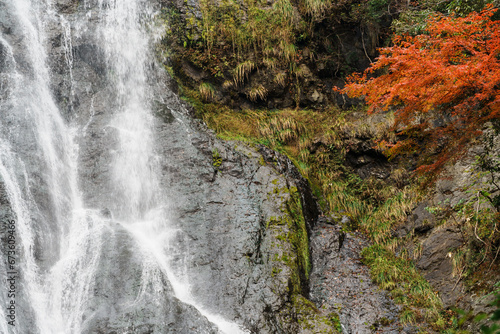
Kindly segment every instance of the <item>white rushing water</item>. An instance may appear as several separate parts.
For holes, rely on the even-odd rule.
[[[74,22],[57,13],[49,0],[18,0],[2,3],[16,25],[16,33],[20,35],[15,46],[0,34],[4,64],[0,77],[0,136],[0,181],[5,190],[13,214],[4,211],[2,218],[15,220],[15,272],[16,299],[9,297],[5,288],[0,295],[1,306],[16,302],[16,326],[9,325],[9,317],[0,319],[0,333],[36,333],[49,334],[84,333],[89,320],[97,314],[93,299],[97,289],[96,276],[104,250],[106,239],[116,225],[129,233],[132,243],[142,259],[139,292],[129,309],[147,304],[161,306],[166,276],[176,297],[184,303],[192,305],[225,333],[242,333],[238,326],[200,307],[190,292],[188,278],[170,268],[169,249],[176,232],[169,220],[168,201],[160,188],[158,158],[155,153],[154,118],[150,109],[151,98],[147,82],[147,65],[152,59],[148,26],[155,14],[148,1],[134,0],[100,0],[93,6],[84,1],[82,5],[89,12],[80,18],[81,22]],[[78,84],[73,70],[72,29],[80,28],[96,16],[98,20],[96,37],[104,51],[109,79],[115,99],[106,112],[112,116],[107,127],[117,133],[117,141],[111,149],[112,163],[109,169],[109,206],[112,216],[86,205],[82,191],[79,187],[79,139],[87,135],[87,129],[93,118],[81,125],[63,118],[52,94],[46,47],[49,43],[45,34],[47,21],[58,22],[61,28],[61,42],[68,71],[71,97]],[[4,277],[9,271],[8,262],[0,261],[0,269]],[[21,59],[15,56],[15,49],[25,50]],[[2,232],[7,233],[8,225],[4,224]],[[151,292],[158,294],[150,300]],[[92,105],[91,118],[95,114]]]
[[[152,56],[149,52],[149,38],[144,30],[145,23],[155,15],[142,1],[129,0],[112,3],[106,13],[106,24],[102,32],[107,47],[106,52],[109,64],[113,64],[113,68],[116,78],[119,105],[118,112],[111,125],[118,130],[120,141],[119,149],[116,155],[113,168],[114,184],[118,187],[116,195],[119,200],[121,207],[116,210],[116,217],[121,220],[123,225],[135,238],[146,259],[142,282],[144,287],[152,283],[156,291],[162,288],[160,277],[163,273],[167,276],[177,298],[186,303],[196,307],[199,311],[224,332],[230,334],[236,334],[241,332],[238,326],[202,308],[191,294],[186,278],[174,273],[169,267],[168,249],[177,231],[171,228],[168,219],[168,210],[160,204],[166,202],[159,185],[157,174],[159,167],[153,149],[153,118],[148,107],[148,97],[145,68],[147,62]]]
[[[48,9],[45,3],[25,0],[18,0],[8,5],[13,20],[17,22],[23,41],[22,46],[27,47],[22,64],[13,59],[9,69],[11,76],[11,93],[8,100],[10,117],[16,118],[19,122],[17,127],[11,127],[6,131],[17,146],[7,144],[9,138],[3,139],[0,166],[2,180],[5,184],[10,204],[13,210],[16,229],[15,269],[17,273],[15,298],[4,297],[2,305],[15,302],[18,310],[14,326],[1,322],[2,333],[78,333],[86,299],[92,288],[92,276],[99,253],[91,250],[100,248],[99,238],[95,238],[95,229],[103,228],[103,220],[84,208],[77,185],[77,161],[78,149],[74,142],[75,132],[62,118],[50,91],[50,75],[46,59],[43,15]],[[47,262],[56,262],[48,268],[39,264],[37,257],[48,257]],[[35,164],[27,170],[24,158]],[[10,126],[4,119],[1,126]],[[40,194],[37,186],[45,189]],[[39,249],[42,254],[35,254],[35,249]],[[43,195],[43,201],[36,198]],[[4,46],[9,44],[3,39]]]

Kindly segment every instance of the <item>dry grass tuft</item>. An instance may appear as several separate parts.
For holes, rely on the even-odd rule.
[[[272,117],[264,121],[263,120],[259,122],[259,128],[261,135],[269,139],[269,141],[274,145],[279,144],[289,144],[298,140],[300,136],[304,131],[304,127],[292,117],[288,116],[281,115]]]
[[[263,58],[263,63],[267,68],[271,69],[275,69],[278,65],[278,63],[276,59],[274,58],[267,57]]]
[[[251,87],[247,93],[246,94],[249,99],[254,102],[255,102],[259,99],[261,100],[265,100],[267,96],[268,91],[267,90],[263,85],[259,84],[258,85]]]
[[[323,17],[323,16],[332,6],[332,1],[326,0],[305,0],[306,9],[307,13],[311,15],[314,19],[318,20]]]
[[[282,87],[285,87],[286,81],[287,76],[285,72],[280,72],[278,73],[277,73],[273,80],[276,83]]]
[[[236,85],[241,84],[243,83],[246,78],[247,80],[249,75],[256,67],[256,66],[254,62],[250,60],[248,60],[238,64],[234,70],[233,75],[234,82]]]
[[[215,91],[212,85],[208,83],[201,83],[198,88],[200,94],[203,101],[208,102],[210,102],[214,100],[215,95]]]
[[[234,87],[235,85],[234,81],[230,80],[225,80],[222,85],[222,88],[226,90],[228,90]]]

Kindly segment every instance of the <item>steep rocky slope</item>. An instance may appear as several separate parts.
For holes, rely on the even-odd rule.
[[[417,166],[419,152],[389,161],[377,147],[377,140],[384,139],[393,142],[397,137],[393,130],[388,130],[391,122],[391,112],[367,117],[362,109],[335,111],[337,107],[351,107],[359,102],[337,94],[330,88],[344,84],[342,78],[347,72],[364,69],[377,55],[376,48],[384,43],[382,39],[395,13],[379,17],[376,24],[351,20],[346,11],[339,10],[336,17],[325,15],[315,21],[305,9],[308,2],[291,2],[294,12],[290,31],[278,22],[267,32],[268,24],[255,30],[256,44],[246,49],[231,44],[230,32],[245,34],[253,21],[266,16],[265,11],[276,12],[285,1],[275,1],[262,4],[238,2],[238,11],[247,17],[228,26],[226,31],[219,30],[234,9],[223,2],[218,3],[219,9],[207,10],[210,1],[200,1],[166,3],[168,28],[166,37],[162,41],[162,61],[171,70],[182,87],[181,92],[197,105],[197,115],[205,119],[220,135],[238,137],[238,125],[243,137],[265,143],[290,155],[308,178],[325,193],[332,192],[339,202],[351,200],[355,205],[344,204],[340,211],[351,216],[343,227],[364,229],[376,243],[381,242],[387,250],[408,264],[407,268],[384,268],[386,258],[380,257],[376,268],[370,263],[371,270],[380,274],[380,280],[401,303],[407,321],[432,323],[424,331],[457,330],[460,316],[452,308],[458,307],[475,313],[492,310],[486,306],[493,297],[480,298],[494,289],[493,284],[498,281],[498,231],[494,222],[495,208],[482,193],[487,188],[493,190],[490,199],[496,198],[499,189],[494,189],[491,178],[485,177],[479,182],[476,176],[487,171],[477,167],[475,158],[487,149],[482,144],[470,151],[469,155],[449,167],[448,173],[434,185],[416,190],[410,177]],[[274,41],[273,33],[296,45],[296,51],[290,61],[281,59],[279,41]],[[253,132],[240,125],[252,117],[261,117],[250,126],[259,128]],[[302,115],[312,109],[318,112],[308,112],[323,120],[316,124]],[[311,34],[304,37],[298,22],[308,22]],[[343,177],[347,186],[332,186],[337,180],[327,178],[332,175]],[[473,332],[479,331],[477,323],[471,321],[466,327]],[[336,295],[325,292],[328,283],[317,289],[335,300]],[[336,278],[335,271],[319,279],[328,281]],[[415,275],[408,280],[399,278],[407,271]],[[325,234],[326,240],[337,239],[337,234]],[[328,175],[334,164],[343,166]],[[417,299],[412,292],[418,291],[426,290]],[[258,37],[271,39],[271,43],[260,42]],[[324,120],[329,117],[338,117],[338,122]],[[285,125],[275,120],[281,118],[291,124]],[[217,33],[210,38],[207,27]],[[336,266],[334,260],[327,265],[320,264],[316,266]],[[322,132],[313,130],[325,123]],[[400,295],[400,287],[405,287],[404,297]],[[229,131],[222,128],[226,125],[233,126]],[[348,196],[357,191],[357,199]],[[497,156],[498,148],[489,152]],[[323,246],[322,250],[328,254],[328,246]],[[315,177],[319,175],[323,177],[320,183]],[[332,208],[336,200],[328,200]],[[350,316],[343,312],[341,320]],[[365,225],[366,221],[379,226]]]
[[[344,314],[322,302],[311,302],[314,283],[310,277],[318,274],[320,251],[310,253],[309,242],[320,212],[308,184],[288,158],[264,147],[220,140],[198,120],[194,120],[188,109],[170,89],[173,84],[163,68],[151,58],[147,64],[148,106],[152,112],[154,157],[148,166],[159,175],[160,190],[166,196],[137,199],[137,206],[147,206],[161,198],[161,209],[168,212],[167,221],[170,235],[168,242],[168,263],[163,263],[163,255],[147,256],[143,250],[151,240],[139,238],[150,217],[141,217],[144,227],[133,235],[132,226],[122,223],[133,210],[119,204],[129,199],[114,182],[113,165],[120,147],[119,129],[111,122],[118,112],[115,108],[117,69],[110,65],[113,60],[103,43],[102,17],[100,1],[57,0],[47,8],[45,2],[34,9],[33,16],[39,18],[46,56],[50,93],[47,98],[55,104],[65,122],[75,129],[76,180],[87,215],[83,219],[91,228],[91,237],[80,245],[86,252],[84,258],[74,258],[78,272],[68,272],[65,278],[60,304],[68,303],[64,296],[79,302],[71,289],[77,281],[87,293],[78,313],[68,313],[83,333],[216,333],[222,330],[220,324],[237,325],[242,332],[263,333],[334,333],[347,328],[368,332],[372,321],[379,321],[369,311],[352,318],[341,316],[341,325],[337,313]],[[18,115],[23,109],[10,109],[2,103],[2,124],[20,124],[10,129],[2,128],[3,134],[15,132],[16,154],[24,163],[29,181],[24,191],[34,207],[32,225],[35,243],[31,245],[37,267],[43,273],[55,271],[67,254],[61,254],[65,226],[60,227],[51,183],[45,180],[51,166],[43,161],[37,134],[18,132],[14,129],[30,129],[32,121]],[[35,65],[25,55],[24,26],[17,22],[10,5],[0,4],[7,9],[0,14],[2,34],[0,54],[4,57],[6,48],[12,51],[6,61],[14,60],[20,67],[4,66],[5,60],[0,58],[1,71],[21,71],[19,75],[29,81]],[[45,330],[28,319],[38,319],[40,311],[26,299],[19,297],[19,331],[38,333]],[[1,179],[1,219],[17,219],[11,191],[6,189],[6,179]],[[189,286],[189,296],[179,296],[174,280]],[[355,288],[347,282],[331,287],[352,294]],[[144,277],[157,270],[156,279],[144,286]],[[388,298],[382,295],[375,299],[385,305],[392,305]],[[394,307],[387,306],[388,317],[394,319]],[[52,248],[45,247],[48,239],[52,240]],[[154,9],[159,10],[161,5],[152,3]]]
[[[177,85],[151,55],[146,66],[148,93],[147,104],[152,113],[154,156],[150,157],[164,194],[160,207],[167,212],[170,237],[168,244],[168,266],[175,274],[171,276],[162,273],[154,284],[142,287],[144,271],[150,264],[141,255],[140,246],[117,217],[126,216],[128,211],[115,200],[126,198],[113,184],[111,166],[119,149],[118,128],[110,126],[117,92],[111,83],[118,74],[110,67],[98,28],[101,1],[56,0],[49,9],[41,5],[49,71],[51,96],[67,123],[76,129],[78,183],[85,206],[92,214],[85,218],[91,223],[104,222],[100,229],[94,230],[96,243],[87,246],[91,256],[81,262],[96,261],[96,270],[82,317],[83,332],[188,333],[218,333],[216,321],[229,322],[250,333],[402,333],[415,333],[415,328],[401,324],[397,318],[401,308],[393,303],[389,294],[378,289],[361,261],[362,249],[369,244],[361,234],[341,229],[353,225],[353,216],[324,217],[309,186],[290,159],[263,146],[220,139],[190,112],[191,108],[174,94]],[[407,221],[390,233],[406,241],[396,247],[396,252],[412,252],[417,266],[443,300],[445,307],[474,305],[476,311],[486,309],[470,293],[463,299],[461,294],[468,291],[450,255],[465,244],[463,224],[445,223],[427,210],[447,201],[456,204],[461,197],[468,198],[462,190],[467,182],[466,170],[471,162],[454,166],[453,179],[440,181],[431,197],[415,206]],[[290,82],[285,86],[273,81],[274,70],[251,69],[243,86],[223,89],[223,82],[215,81],[212,99],[235,108],[263,107],[309,106],[320,109],[331,104],[344,104],[343,98],[331,92],[333,63],[311,50],[303,50],[294,75],[300,85]],[[33,254],[40,272],[48,272],[59,261],[59,243],[45,249],[46,238],[65,229],[55,225],[56,214],[46,176],[47,172],[35,135],[30,131],[31,121],[20,116],[23,111],[1,103],[3,132],[16,146],[16,153],[24,163],[29,180],[25,185],[37,210],[32,210],[31,223],[48,222],[34,237]],[[0,70],[2,82],[0,96],[8,98],[11,89],[12,59],[16,60],[18,75],[30,78],[34,70],[26,54],[21,25],[8,15],[9,10],[0,10]],[[346,136],[349,145],[345,164],[362,180],[376,179],[381,182],[394,183],[395,165],[373,149],[372,136],[358,133]],[[356,66],[363,67],[375,51],[378,35],[373,32],[365,41],[363,29],[350,32],[346,30],[339,43],[354,39],[337,51],[357,59]],[[208,77],[207,70],[185,61],[177,55],[173,60],[174,67],[187,84],[197,88]],[[34,311],[26,295],[21,294],[19,318],[24,320],[20,330],[35,331]],[[16,218],[5,178],[0,184],[0,219]],[[196,16],[196,3],[145,2],[157,13],[167,5],[173,5],[185,16],[189,10]],[[325,136],[311,143],[307,150],[332,152],[338,149]],[[182,299],[174,289],[173,279],[189,284],[191,304]],[[269,99],[252,99],[249,89],[258,82],[265,86]],[[149,32],[160,36],[157,26],[149,25]],[[97,243],[102,246],[97,254],[91,253]],[[139,199],[139,206],[150,204],[144,199]],[[0,8],[11,8],[1,1]]]

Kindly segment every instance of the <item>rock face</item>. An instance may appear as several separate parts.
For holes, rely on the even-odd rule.
[[[177,235],[175,241],[175,268],[184,269],[192,287],[192,293],[202,305],[240,323],[253,332],[260,333],[300,332],[298,324],[291,319],[296,317],[293,298],[302,298],[306,292],[306,269],[301,252],[308,253],[306,225],[302,213],[297,181],[278,172],[278,166],[284,159],[275,159],[241,143],[221,142],[205,132],[200,125],[186,132],[185,124],[192,122],[185,115],[174,113],[176,118],[173,122],[160,124],[161,151],[169,159],[163,169],[166,188],[170,189],[170,198],[177,198],[172,208],[174,215],[173,220],[182,232]],[[216,163],[215,156],[220,157],[220,164]],[[285,160],[289,167],[291,162]]]
[[[483,257],[482,252],[479,260],[472,260],[472,254],[485,247],[484,243],[475,236],[474,225],[468,221],[475,219],[472,215],[461,214],[460,206],[472,199],[474,211],[490,206],[486,200],[481,203],[478,191],[492,185],[490,176],[479,169],[474,163],[476,156],[482,154],[486,148],[485,142],[487,137],[483,137],[483,143],[469,149],[468,153],[459,161],[447,167],[446,177],[438,180],[427,198],[416,205],[406,222],[394,232],[400,237],[409,237],[406,247],[412,251],[414,255],[416,266],[434,289],[438,291],[445,308],[457,307],[477,313],[482,312],[492,312],[487,306],[492,297],[480,298],[483,294],[488,293],[492,285],[498,281],[498,272],[495,272],[493,258]],[[468,330],[472,332],[479,332],[480,325],[474,322],[470,322]],[[492,148],[492,154],[499,155],[498,136],[494,136],[495,144]],[[475,279],[466,283],[464,277],[467,270],[472,271],[472,276],[477,275]],[[499,192],[492,190],[491,197]],[[486,135],[491,130],[484,130]],[[468,258],[464,257],[468,253]]]
[[[431,283],[433,287],[440,291],[443,304],[450,307],[456,304],[458,300],[462,295],[460,290],[455,291],[458,283],[458,278],[454,279],[452,262],[451,257],[451,252],[463,244],[463,239],[459,229],[455,227],[443,228],[432,232],[430,236],[422,243],[422,254],[417,263],[417,268],[423,272],[426,279]],[[456,282],[456,284],[449,284],[452,282]],[[463,288],[460,285],[459,289]]]
[[[99,259],[98,268],[93,279],[93,294],[85,311],[85,316],[92,320],[82,329],[82,333],[123,333],[130,332],[143,334],[150,333],[183,333],[214,334],[219,333],[219,329],[200,314],[196,308],[181,301],[175,297],[170,284],[166,275],[161,278],[161,290],[149,288],[141,291],[141,282],[143,273],[140,264],[145,260],[137,250],[137,245],[126,230],[117,224],[103,235],[105,245]],[[141,304],[140,309],[129,306],[130,301],[135,299],[136,304]],[[154,301],[159,299],[163,300],[158,305]]]
[[[121,68],[111,66],[113,59],[103,43],[102,24],[107,17],[99,13],[109,8],[96,1],[79,2],[58,0],[51,9],[39,2],[26,21],[43,22],[40,43],[46,55],[38,58],[47,62],[34,63],[25,53],[26,30],[18,21],[12,3],[0,15],[3,34],[8,31],[10,35],[1,40],[0,65],[18,73],[26,82],[51,92],[43,96],[35,94],[18,100],[37,99],[34,106],[49,104],[61,115],[47,121],[43,112],[39,115],[41,121],[61,123],[47,135],[56,137],[60,146],[48,146],[58,154],[56,175],[66,187],[54,189],[56,182],[48,177],[54,170],[46,155],[39,153],[45,147],[30,118],[22,118],[23,108],[14,108],[2,115],[2,124],[20,124],[10,128],[2,127],[2,139],[8,140],[16,150],[16,157],[27,169],[19,169],[17,189],[24,193],[22,200],[34,207],[32,213],[14,208],[11,182],[3,177],[0,196],[2,219],[13,217],[21,221],[21,213],[32,215],[25,220],[31,231],[19,231],[19,241],[29,240],[27,233],[33,235],[34,264],[22,263],[27,256],[18,258],[26,272],[33,266],[44,283],[36,286],[31,277],[21,278],[27,287],[36,287],[51,300],[49,311],[61,306],[61,318],[49,323],[43,318],[45,310],[32,303],[36,291],[27,289],[27,296],[18,299],[19,323],[13,333],[48,333],[56,328],[85,333],[234,333],[238,331],[257,333],[334,333],[333,314],[320,314],[308,299],[310,264],[307,231],[319,213],[306,183],[288,159],[268,150],[219,140],[199,122],[192,120],[186,108],[168,88],[170,79],[151,57],[146,65],[148,98],[145,102],[150,110],[154,154],[146,165],[157,178],[160,186],[157,195],[138,199],[138,206],[155,204],[168,214],[157,233],[169,233],[160,255],[145,251],[149,240],[140,238],[143,227],[132,231],[133,227],[124,223],[132,209],[122,206],[128,195],[119,191],[122,184],[113,180],[116,157],[121,150],[120,129],[110,125],[122,107],[115,81]],[[77,130],[73,140],[77,157],[73,166],[65,148],[69,126]],[[82,208],[75,208],[63,191],[74,189],[81,197]],[[34,82],[36,66],[45,66],[51,80]],[[70,254],[60,254],[68,242],[73,247]],[[8,85],[15,86],[18,80],[3,76]],[[76,213],[84,212],[76,221],[66,219]],[[130,6],[137,5],[140,10],[145,3],[129,1]],[[8,65],[13,58],[16,64],[19,68]],[[2,156],[2,168],[9,161]],[[26,187],[21,184],[24,170]],[[73,230],[75,222],[82,230]],[[178,291],[180,285],[189,291]]]
[[[168,87],[173,85],[164,70],[149,53],[144,64],[145,82],[147,97],[144,103],[149,111],[153,151],[143,166],[158,180],[156,192],[129,202],[139,207],[156,205],[165,216],[146,210],[138,216],[139,226],[125,223],[133,210],[123,205],[130,195],[120,190],[125,180],[145,171],[134,170],[120,182],[113,181],[117,156],[124,148],[120,139],[120,129],[111,121],[125,106],[115,80],[122,68],[113,65],[123,54],[109,54],[101,28],[107,16],[100,13],[113,5],[95,1],[56,0],[49,9],[42,1],[32,10],[46,37],[37,41],[46,54],[40,63],[33,62],[25,51],[27,38],[11,4],[0,3],[0,62],[1,96],[8,96],[7,103],[1,104],[2,138],[14,147],[15,159],[0,151],[2,167],[10,167],[0,182],[0,219],[23,219],[30,230],[18,232],[20,241],[33,240],[20,255],[19,262],[33,253],[33,264],[23,264],[26,273],[33,265],[38,286],[28,278],[20,277],[27,287],[37,287],[19,298],[19,325],[13,333],[51,333],[56,327],[82,333],[298,333],[334,333],[343,328],[346,333],[368,333],[373,326],[393,331],[395,308],[383,294],[377,295],[358,259],[361,241],[317,220],[320,212],[307,184],[289,159],[266,148],[219,140],[202,124],[191,116],[188,109]],[[11,108],[14,102],[40,98],[37,94],[23,96],[20,83],[38,85],[49,92],[34,104],[49,104],[59,112],[47,122],[61,119],[59,125],[47,133],[58,144],[51,146],[61,163],[57,170],[42,152],[45,144],[22,108]],[[36,291],[50,299],[50,311],[62,308],[61,318],[48,323],[39,304],[31,304]],[[150,222],[160,216],[161,221],[154,233],[168,236],[161,245],[150,246],[155,240],[142,237]],[[126,4],[149,7],[142,18],[160,8],[160,3],[129,0]],[[45,66],[50,75],[46,82],[34,82],[35,66]],[[78,195],[78,201],[61,196],[68,188]],[[65,149],[68,132],[76,149]],[[123,76],[128,80],[137,73],[128,67]],[[310,99],[320,102],[322,95],[314,90]],[[23,211],[14,200],[28,203],[30,207]],[[9,88],[20,94],[19,100],[11,99]],[[13,175],[18,181],[17,188],[5,177]],[[22,196],[16,197],[12,189],[20,189]],[[308,252],[311,232],[313,253]],[[63,254],[69,243],[72,254]],[[60,179],[62,186],[54,190]],[[72,230],[77,222],[80,229]],[[141,189],[151,184],[136,186]]]
[[[342,232],[339,226],[321,216],[311,233],[311,249],[313,265],[313,270],[311,274],[311,296],[313,301],[322,309],[338,313],[342,327],[343,333],[369,333],[374,331],[378,333],[414,333],[414,329],[410,327],[404,327],[398,321],[399,307],[393,304],[392,300],[372,282],[367,267],[360,262],[362,249],[368,245],[361,235],[357,233],[350,233]]]

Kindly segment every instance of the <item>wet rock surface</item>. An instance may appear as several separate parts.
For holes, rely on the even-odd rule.
[[[298,188],[297,179],[280,174],[280,170],[295,169],[289,160],[273,152],[260,155],[259,150],[238,142],[221,142],[205,131],[202,124],[195,126],[195,132],[184,126],[190,122],[186,115],[173,111],[176,118],[174,122],[161,124],[161,149],[168,158],[164,167],[165,188],[170,189],[170,198],[176,198],[172,210],[175,216],[172,220],[183,230],[177,235],[174,266],[186,269],[193,295],[205,306],[241,324],[253,333],[298,333],[302,331],[294,318],[295,311],[286,311],[292,307],[293,284],[301,284],[292,277],[303,275],[295,265],[297,261],[297,251],[288,239],[288,235],[294,232],[285,221],[289,214],[287,204],[291,199],[291,192]],[[214,151],[220,156],[222,162],[216,168],[213,164]],[[304,189],[304,197],[311,196],[310,191]],[[286,256],[289,262],[283,261]]]
[[[204,125],[192,118],[187,109],[169,88],[172,84],[162,68],[153,62],[147,72],[151,99],[151,111],[154,116],[154,144],[164,203],[169,213],[169,223],[175,231],[167,247],[170,260],[169,265],[179,280],[189,284],[190,292],[198,306],[215,315],[239,324],[243,330],[255,333],[308,333],[296,319],[306,312],[309,316],[314,306],[309,305],[303,310],[297,310],[295,300],[307,297],[308,288],[305,269],[299,265],[298,244],[293,240],[300,219],[304,228],[316,219],[317,207],[306,182],[287,158],[261,147],[251,147],[241,143],[219,141]],[[86,20],[88,25],[84,32],[65,35],[63,29],[65,22],[75,25],[83,19],[85,8],[75,8],[69,1],[59,1],[57,5],[65,16],[49,25],[49,64],[54,74],[51,83],[56,100],[66,119],[82,131],[76,138],[79,148],[79,180],[84,202],[109,221],[109,230],[103,239],[104,247],[98,259],[98,271],[93,283],[95,293],[90,302],[85,331],[101,333],[135,331],[139,333],[209,333],[217,331],[197,309],[176,299],[166,275],[162,291],[147,291],[145,297],[137,301],[142,261],[130,236],[113,218],[122,215],[112,198],[115,190],[110,182],[112,161],[119,144],[116,129],[109,126],[114,116],[112,111],[117,107],[105,58],[95,31],[96,17]],[[326,333],[335,332],[333,328],[317,325]],[[89,3],[86,10],[95,10],[95,4]],[[69,54],[72,58],[71,68],[67,61]],[[122,305],[135,304],[130,310]],[[149,299],[156,303],[145,303]]]
[[[361,250],[368,245],[360,233],[344,233],[339,225],[321,216],[311,233],[311,249],[313,265],[313,270],[311,274],[311,298],[320,309],[337,312],[341,321],[343,333],[414,333],[414,329],[402,326],[398,321],[400,308],[394,304],[386,292],[380,290],[371,280],[368,268],[361,263]]]
[[[60,293],[63,304],[71,304],[84,295],[83,310],[72,309],[63,315],[83,323],[81,327],[72,328],[72,332],[85,333],[220,333],[219,329],[193,306],[179,300],[175,295],[165,273],[159,275],[157,285],[143,286],[144,271],[147,264],[139,245],[129,232],[112,218],[117,212],[111,204],[113,192],[110,183],[110,170],[118,143],[116,133],[109,125],[117,106],[106,68],[106,59],[98,46],[97,25],[100,21],[86,14],[98,9],[96,2],[62,1],[54,2],[54,8],[60,12],[55,16],[42,4],[37,8],[36,17],[46,30],[38,32],[47,53],[47,64],[34,62],[26,50],[30,50],[24,26],[32,22],[17,22],[15,2],[0,3],[0,26],[2,30],[0,56],[0,81],[7,83],[0,86],[0,96],[8,98],[0,102],[1,119],[0,124],[1,143],[0,161],[8,170],[6,175],[18,179],[6,179],[0,176],[0,218],[2,222],[9,219],[21,224],[15,233],[16,241],[16,267],[18,271],[16,300],[17,322],[7,333],[46,333],[58,330],[53,326],[59,319],[37,319],[45,310],[39,310],[26,295],[37,292],[26,289],[28,277],[23,249],[24,235],[31,237],[29,248],[38,269],[46,277],[62,268],[72,268],[63,282],[65,291],[60,291],[61,286],[52,287],[51,297]],[[52,108],[55,103],[66,122],[78,132],[74,137],[78,148],[78,182],[86,209],[99,213],[85,217],[95,229],[91,244],[80,241],[87,254],[80,259],[65,256],[60,251],[62,240],[60,234],[66,232],[71,221],[64,219],[60,226],[62,211],[55,212],[54,201],[61,201],[59,208],[70,209],[63,197],[54,199],[49,167],[46,158],[41,137],[29,116],[31,103],[42,104],[41,108]],[[37,86],[34,64],[47,67],[51,79],[47,86]],[[47,136],[54,136],[59,148],[66,143],[56,128]],[[64,181],[69,180],[66,169],[54,176]],[[47,89],[44,101],[33,100],[42,94],[35,89]],[[21,194],[15,193],[16,180],[22,181]],[[15,212],[29,212],[29,217],[16,217]],[[99,229],[104,218],[107,224],[105,229]],[[86,287],[87,291],[78,291],[78,287]],[[70,186],[65,182],[65,192]],[[20,209],[24,204],[31,207]],[[6,234],[2,226],[2,237]],[[95,265],[96,271],[89,271]],[[7,334],[2,327],[1,332]]]
[[[457,304],[458,299],[464,297],[461,293],[463,287],[458,278],[454,278],[453,271],[453,266],[451,256],[452,252],[464,243],[460,229],[451,227],[449,228],[442,228],[434,231],[422,244],[422,254],[417,263],[417,268],[423,272],[425,277],[440,293],[441,298],[445,307],[451,307]]]
[[[153,333],[181,333],[214,334],[220,333],[217,327],[201,316],[195,308],[182,302],[173,296],[172,288],[165,274],[157,286],[142,287],[141,282],[143,273],[141,269],[145,260],[138,251],[136,242],[123,227],[110,221],[111,228],[101,237],[105,242],[104,250],[100,256],[98,274],[94,279],[92,296],[84,314],[86,318],[91,319],[86,327],[82,328],[82,333],[97,333],[101,334],[131,332],[140,334]],[[141,308],[136,308],[131,305],[132,300],[136,304],[140,304]]]

